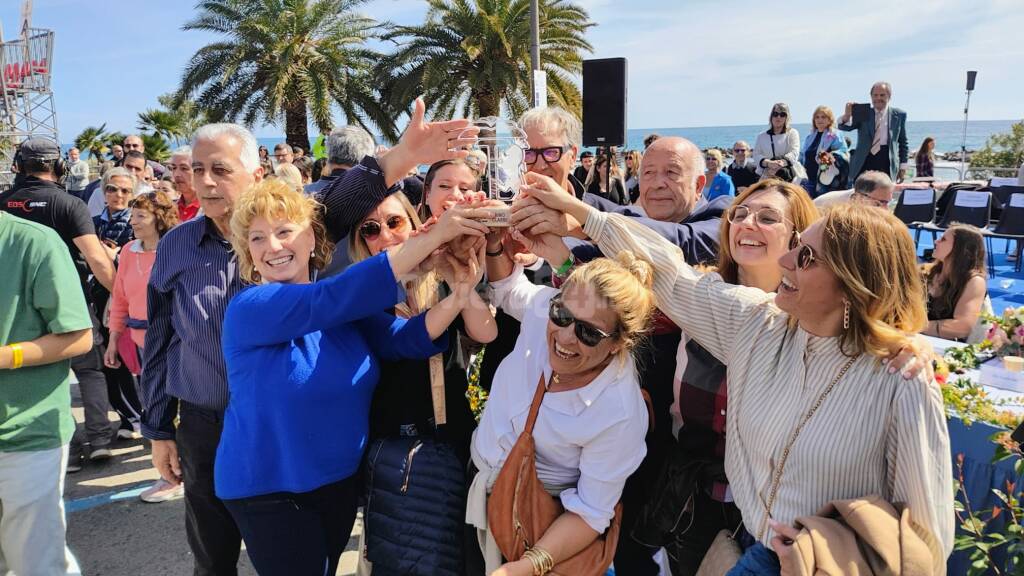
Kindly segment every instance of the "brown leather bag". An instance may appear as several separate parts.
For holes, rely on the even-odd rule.
[[[537,475],[535,461],[535,446],[532,433],[546,387],[541,375],[524,429],[508,456],[498,475],[487,503],[488,524],[492,535],[505,559],[512,561],[520,559],[527,548],[532,547],[564,511],[560,501],[545,490]],[[554,576],[599,576],[604,574],[614,559],[621,523],[622,506],[620,502],[615,509],[615,514],[607,531],[584,549],[569,559],[559,563],[548,573]]]

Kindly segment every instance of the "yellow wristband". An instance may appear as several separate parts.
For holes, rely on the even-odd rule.
[[[23,364],[23,351],[21,343],[10,344],[9,346],[11,349],[12,354],[11,369],[19,369]]]

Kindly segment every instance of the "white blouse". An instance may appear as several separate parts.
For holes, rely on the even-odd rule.
[[[729,391],[725,469],[746,528],[756,536],[769,517],[789,526],[799,517],[813,515],[828,502],[877,494],[891,502],[906,503],[914,520],[936,536],[946,557],[953,547],[954,523],[951,452],[940,387],[922,377],[907,381],[870,355],[861,354],[804,427],[787,460],[770,517],[767,509],[775,468],[796,425],[849,360],[839,349],[838,338],[818,338],[791,324],[789,316],[773,304],[774,295],[752,288],[726,284],[718,274],[699,274],[685,262],[678,248],[628,217],[591,211],[583,230],[607,255],[628,249],[655,266],[654,290],[661,310],[727,367]],[[773,532],[766,529],[760,541],[769,547]]]
[[[763,175],[765,169],[760,162],[765,159],[775,159],[784,158],[790,161],[798,181],[808,178],[806,172],[802,164],[799,152],[800,148],[800,137],[798,131],[794,128],[790,128],[785,134],[777,135],[762,131],[757,136],[753,153],[753,160],[755,164],[755,170],[758,175]]]
[[[645,438],[648,427],[648,412],[642,396],[635,366],[631,359],[624,363],[615,358],[590,384],[575,390],[545,393],[533,433],[536,449],[536,466],[539,479],[549,489],[561,486],[560,498],[564,508],[577,514],[595,531],[603,533],[609,525],[627,479],[639,466],[646,454]],[[495,374],[488,400],[473,441],[473,452],[495,470],[499,469],[523,430],[541,374],[548,383],[552,372],[546,335],[549,303],[558,290],[529,283],[518,266],[510,277],[491,284],[491,302],[522,323],[514,350],[502,361]]]

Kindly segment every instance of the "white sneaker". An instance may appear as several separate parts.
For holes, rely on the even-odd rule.
[[[105,447],[101,447],[93,448],[90,453],[89,458],[90,461],[99,461],[108,460],[112,457],[112,453],[110,449],[104,446]]]
[[[161,478],[156,481],[152,486],[144,491],[140,495],[140,499],[145,502],[150,503],[159,503],[178,499],[184,496],[184,484],[172,485]]]

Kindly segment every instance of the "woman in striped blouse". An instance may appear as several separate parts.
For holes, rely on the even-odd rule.
[[[869,207],[849,205],[835,208],[798,238],[794,248],[779,259],[784,272],[777,296],[758,289],[726,284],[718,274],[701,274],[686,264],[678,249],[647,228],[619,215],[601,213],[536,178],[524,193],[585,223],[584,231],[607,255],[629,250],[655,264],[654,290],[663,312],[728,367],[730,409],[727,418],[726,472],[746,529],[756,538],[731,574],[779,574],[777,554],[791,553],[787,540],[797,517],[813,515],[827,502],[878,494],[890,501],[906,503],[916,521],[937,537],[943,561],[952,549],[954,524],[950,450],[941,394],[934,382],[922,375],[909,381],[889,370],[882,360],[910,343],[908,335],[920,331],[926,320],[922,285],[916,270],[914,247],[902,224],[889,214]]]

